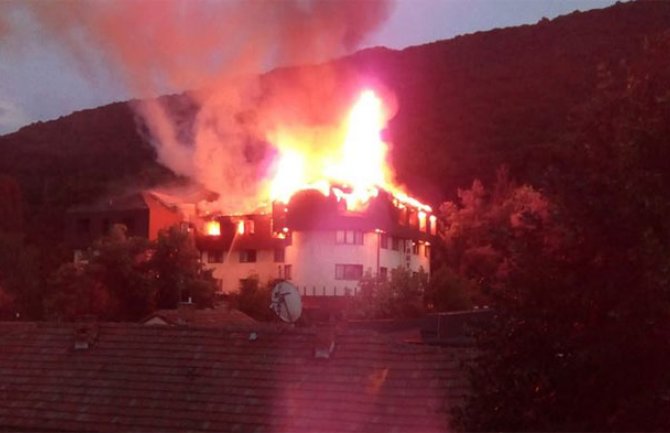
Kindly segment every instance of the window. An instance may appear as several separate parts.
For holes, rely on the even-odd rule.
[[[398,237],[393,237],[392,240],[392,249],[396,251],[402,251],[402,239],[396,238]]]
[[[360,280],[363,275],[363,265],[347,264],[335,264],[335,280]]]
[[[256,250],[240,250],[239,255],[239,259],[240,263],[249,263],[256,262]]]
[[[418,255],[419,253],[419,243],[415,241],[413,241],[412,244],[412,252],[414,255]]]
[[[429,244],[425,244],[424,249],[424,253],[425,257],[430,258],[430,246]]]
[[[389,246],[387,245],[389,244],[388,240],[388,236],[386,233],[382,233],[380,236],[380,247],[383,249],[388,249]]]
[[[379,277],[382,281],[386,281],[388,278],[388,268],[384,267],[380,267],[379,272]]]
[[[274,251],[274,262],[277,263],[283,263],[285,260],[285,248],[281,247],[282,248],[275,248]]]
[[[222,263],[223,261],[223,251],[221,250],[211,250],[207,252],[207,259],[208,263]]]
[[[363,245],[364,235],[362,231],[346,230],[347,231],[341,230],[337,230],[336,233],[336,244],[348,244]]]
[[[292,265],[288,264],[289,265],[284,265],[284,279],[289,280],[293,279],[292,278]]]

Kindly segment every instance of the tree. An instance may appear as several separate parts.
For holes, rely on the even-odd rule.
[[[48,283],[47,295],[44,300],[45,316],[51,320],[64,321],[76,321],[88,316],[93,316],[102,320],[115,319],[114,315],[119,309],[107,288],[94,278],[81,266],[72,263],[68,263],[61,266],[52,276]]]
[[[436,264],[431,278],[430,295],[435,307],[441,310],[454,310],[454,306],[449,305],[448,299],[461,305],[490,305],[493,293],[504,282],[509,268],[518,257],[517,240],[526,238],[531,235],[541,237],[548,243],[557,236],[551,219],[552,208],[549,202],[539,191],[528,185],[517,186],[509,177],[506,167],[500,167],[497,173],[495,184],[488,191],[479,180],[474,180],[470,189],[458,189],[459,202],[446,202],[440,208],[441,217],[446,222],[440,233],[441,242],[437,245]]]
[[[114,225],[110,231],[109,235],[103,237],[94,243],[90,253],[90,259],[83,276],[90,278],[105,288],[114,301],[108,305],[115,306],[115,310],[108,313],[109,317],[119,320],[128,320],[135,321],[145,316],[155,309],[156,303],[157,287],[155,283],[156,278],[150,265],[151,244],[145,239],[137,237],[126,237],[126,227],[122,225]]]
[[[496,324],[479,336],[479,356],[470,372],[473,393],[466,407],[457,414],[461,427],[470,430],[650,431],[670,429],[670,375],[666,374],[670,359],[669,335],[670,305],[670,176],[670,90],[669,34],[647,43],[642,58],[610,68],[601,67],[601,82],[593,101],[582,109],[552,154],[544,176],[545,189],[556,209],[554,215],[560,222],[561,241],[548,245],[535,236],[525,236],[509,242],[519,258],[510,264],[501,288],[495,292]]]
[[[262,321],[272,321],[276,320],[276,316],[270,308],[272,290],[276,281],[271,281],[264,285],[261,284],[257,276],[251,276],[240,281],[240,289],[238,293],[232,296],[232,305],[236,308],[255,319]]]
[[[355,299],[356,305],[354,311],[362,318],[370,319],[403,318],[409,318],[416,317],[424,311],[424,296],[429,278],[423,269],[414,273],[403,267],[399,267],[391,270],[391,278],[387,280],[374,276],[368,271],[359,283],[360,293]]]
[[[0,175],[0,232],[13,233],[21,233],[23,224],[22,199],[19,185],[14,178],[6,175]]]
[[[200,307],[212,306],[213,304],[216,287],[211,271],[203,269],[198,251],[190,234],[182,230],[176,225],[160,232],[154,248],[152,256],[148,264],[149,268],[155,276],[155,282],[158,291],[157,304],[159,308],[176,308],[178,303],[190,299]]]
[[[42,318],[42,305],[43,287],[39,272],[37,251],[24,242],[23,234],[0,232],[0,314],[4,319],[27,318],[36,320]]]
[[[465,278],[459,275],[447,266],[442,266],[431,273],[426,296],[426,300],[430,308],[439,311],[456,311],[467,310],[473,307],[472,296],[473,291],[472,282]]]

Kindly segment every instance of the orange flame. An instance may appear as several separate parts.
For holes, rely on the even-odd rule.
[[[338,135],[334,137],[324,134],[319,140],[336,142],[336,145],[317,153],[315,149],[307,148],[305,142],[299,138],[300,132],[277,131],[270,139],[279,149],[279,157],[275,174],[270,184],[270,198],[287,204],[294,193],[306,189],[316,189],[326,196],[334,194],[338,200],[345,200],[348,210],[358,210],[364,207],[372,198],[378,196],[380,188],[391,192],[398,204],[409,205],[430,213],[431,208],[410,197],[393,184],[391,171],[387,162],[388,145],[382,140],[381,133],[386,121],[383,101],[371,90],[364,90],[352,108]]]
[[[218,221],[213,220],[211,221],[206,222],[205,227],[205,233],[209,236],[219,236],[221,235],[220,224]]]

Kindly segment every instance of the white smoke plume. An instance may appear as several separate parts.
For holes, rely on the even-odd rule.
[[[133,94],[143,98],[134,105],[148,127],[160,161],[178,174],[185,175],[220,194],[219,211],[240,212],[253,210],[258,204],[268,160],[267,133],[279,123],[295,122],[296,126],[322,116],[325,103],[341,98],[340,83],[326,67],[317,68],[318,75],[295,73],[291,86],[270,89],[256,74],[273,66],[320,62],[352,51],[387,19],[391,6],[388,0],[238,0],[213,1],[201,0],[127,0],[47,1],[30,0],[20,2],[8,1],[0,3],[0,37],[22,37],[22,28],[13,28],[11,20],[1,18],[21,14],[35,21],[43,37],[58,41],[73,57],[82,70],[90,75],[100,63],[114,72]],[[184,121],[194,113],[179,113],[169,107],[169,99],[154,97],[169,92],[185,91],[194,99],[196,113],[193,121]]]

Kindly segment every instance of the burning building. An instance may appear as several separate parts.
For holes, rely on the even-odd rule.
[[[390,274],[390,270],[401,267],[413,272],[430,271],[430,241],[436,230],[436,220],[426,208],[402,202],[387,191],[380,191],[376,197],[371,197],[364,208],[349,209],[345,201],[333,193],[326,195],[319,191],[307,189],[296,193],[288,203],[275,202],[270,213],[239,216],[223,216],[211,220],[202,227],[208,230],[198,236],[197,243],[207,267],[214,269],[214,276],[221,281],[223,292],[237,291],[241,280],[255,276],[262,282],[278,279],[286,279],[297,285],[302,295],[309,296],[340,296],[357,294],[359,281],[366,274],[386,279]]]
[[[293,282],[304,296],[319,297],[354,295],[359,291],[359,281],[366,275],[387,279],[393,269],[402,268],[412,272],[430,272],[430,246],[437,229],[432,209],[407,195],[391,181],[390,168],[386,162],[387,146],[380,134],[385,122],[382,100],[372,91],[364,91],[337,132],[320,135],[318,143],[303,136],[291,130],[272,131],[268,137],[277,150],[276,161],[267,184],[267,195],[258,199],[270,203],[251,213],[230,215],[215,211],[217,203],[211,196],[182,192],[179,199],[167,193],[145,192],[103,201],[94,205],[70,210],[69,236],[76,256],[96,238],[107,233],[112,224],[125,224],[130,235],[154,239],[160,229],[179,223],[195,229],[196,243],[205,266],[212,269],[223,293],[237,292],[242,280],[254,277],[262,284],[281,278]]]
[[[224,292],[237,291],[241,280],[256,276],[262,283],[275,279],[285,279],[295,283],[304,296],[340,296],[356,294],[364,274],[388,279],[391,270],[399,267],[415,272],[430,271],[430,240],[436,233],[436,219],[430,207],[408,196],[393,184],[386,160],[387,146],[380,136],[385,123],[383,102],[372,90],[365,90],[360,96],[339,131],[335,145],[308,144],[292,131],[275,131],[270,138],[280,154],[269,187],[270,204],[262,211],[247,215],[210,217],[202,223],[197,243],[205,263],[220,281]]]

